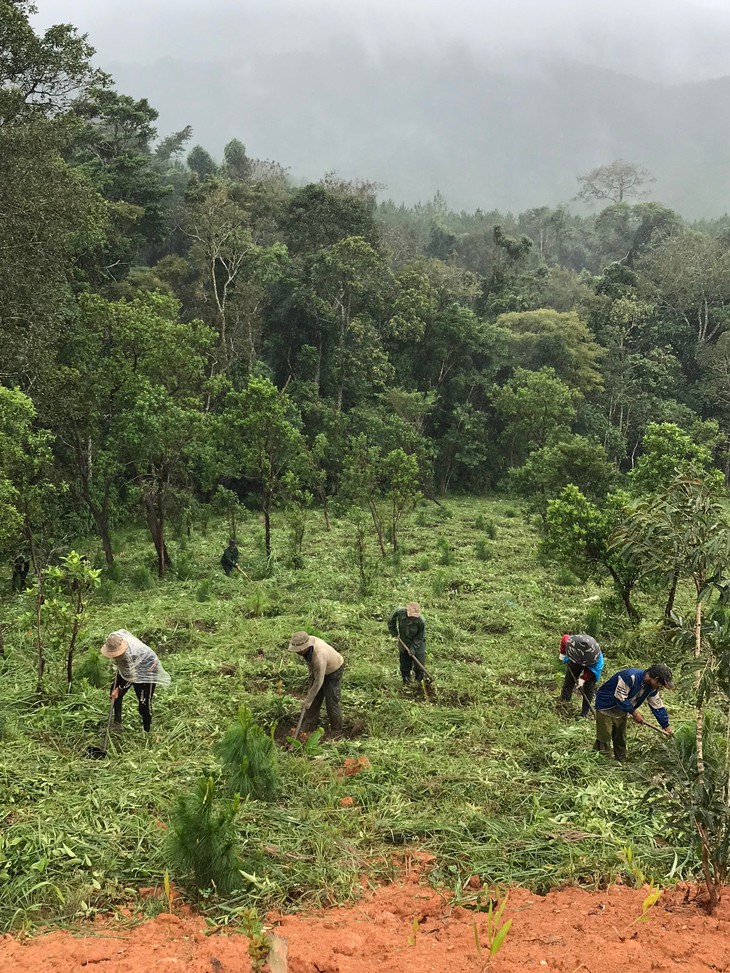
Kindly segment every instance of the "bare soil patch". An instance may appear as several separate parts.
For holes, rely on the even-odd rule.
[[[476,876],[468,884],[462,905],[422,884],[416,867],[401,882],[371,891],[353,905],[304,914],[268,914],[267,924],[288,942],[288,973],[474,973],[488,969],[490,973],[557,970],[567,973],[618,973],[630,968],[633,973],[730,971],[730,889],[713,918],[706,915],[689,886],[665,892],[646,923],[636,923],[647,891],[614,886],[598,893],[575,888],[554,891],[543,897],[521,889],[512,890],[504,917],[514,921],[504,946],[487,967],[487,954],[477,954],[473,923],[485,950],[487,915],[474,909],[481,880]],[[101,918],[79,934],[59,931],[21,941],[8,935],[0,940],[0,969],[5,973],[87,973],[91,966],[108,973],[142,973],[173,968],[178,973],[250,973],[247,938],[235,932],[211,931],[200,916],[164,914],[130,928]]]

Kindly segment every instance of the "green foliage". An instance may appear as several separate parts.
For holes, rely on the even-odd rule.
[[[592,606],[585,612],[585,621],[583,627],[583,631],[599,641],[601,637],[604,623],[604,611],[601,605],[597,604]]]
[[[590,502],[575,486],[569,485],[553,500],[548,501],[546,516],[546,533],[541,545],[542,552],[549,557],[555,559],[583,577],[600,577],[604,571],[609,574],[630,618],[638,622],[638,613],[631,600],[632,592],[642,570],[616,546],[609,543],[614,531],[618,532],[624,519],[626,496],[618,492],[609,496],[602,507]]]
[[[226,895],[241,885],[239,850],[234,823],[238,810],[238,797],[231,801],[218,799],[213,777],[200,779],[193,790],[180,796],[172,812],[168,831],[167,854],[172,876],[200,894],[213,891],[219,895]]]
[[[129,579],[130,584],[133,589],[139,591],[148,590],[154,586],[154,580],[149,568],[143,565],[138,565],[130,572]]]
[[[556,584],[562,587],[576,587],[580,582],[580,578],[572,571],[563,565],[555,574],[554,578]]]
[[[105,688],[109,682],[108,664],[101,654],[97,651],[92,650],[84,654],[76,664],[74,670],[74,677],[78,680],[84,679],[92,686],[98,688]]]
[[[212,584],[210,579],[204,579],[197,587],[195,596],[198,602],[206,602],[211,600],[212,594]]]
[[[226,732],[216,747],[216,751],[222,762],[223,773],[229,789],[244,798],[252,798],[270,800],[275,796],[278,778],[273,739],[256,724],[250,709],[243,704],[239,710],[236,721]]]
[[[716,488],[722,488],[723,478],[719,470],[713,469],[713,459],[711,447],[696,441],[674,423],[648,423],[642,442],[642,452],[629,478],[632,492],[639,494],[656,494],[667,488],[678,474],[699,474],[707,481],[712,481]],[[717,426],[713,423],[713,433],[717,437]]]
[[[477,539],[475,546],[475,555],[478,560],[483,561],[490,561],[494,556],[494,551],[486,539]]]
[[[442,536],[437,539],[437,548],[438,552],[437,562],[443,566],[448,566],[454,564],[455,558],[451,544],[447,538]]]
[[[581,436],[570,436],[554,445],[542,447],[531,454],[521,468],[510,470],[510,480],[516,492],[529,499],[532,507],[544,517],[548,500],[555,497],[569,484],[576,486],[588,499],[599,502],[604,500],[617,478],[617,469],[609,460],[602,446]]]

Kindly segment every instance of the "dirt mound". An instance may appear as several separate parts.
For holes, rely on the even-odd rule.
[[[488,967],[490,973],[557,970],[567,973],[615,973],[627,969],[640,973],[681,969],[682,973],[730,970],[730,890],[713,917],[708,917],[694,900],[692,888],[679,888],[663,894],[647,922],[637,922],[647,891],[614,886],[600,893],[576,889],[557,890],[542,897],[518,888],[510,893],[504,917],[514,920],[504,945]],[[487,916],[473,907],[484,903],[484,893],[469,888],[461,905],[419,883],[418,871],[413,871],[404,881],[370,892],[355,904],[311,914],[268,915],[268,924],[288,941],[288,973],[475,973],[484,969],[488,960]],[[100,963],[105,973],[146,973],[156,967],[174,969],[179,973],[250,973],[247,938],[235,933],[206,934],[202,918],[163,915],[128,929],[99,920],[82,937],[60,931],[21,942],[8,936],[0,940],[0,969],[5,973],[78,973]],[[482,952],[476,951],[475,924]]]

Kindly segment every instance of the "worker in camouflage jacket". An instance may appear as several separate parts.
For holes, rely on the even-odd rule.
[[[413,660],[412,655],[425,667],[426,653],[425,620],[421,613],[420,605],[415,602],[409,602],[405,608],[400,607],[395,610],[388,621],[388,628],[392,637],[398,640],[400,670],[404,686],[410,681],[411,673],[415,674],[416,681],[420,683],[424,676],[424,672]]]

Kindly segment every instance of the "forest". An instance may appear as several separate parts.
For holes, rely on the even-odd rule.
[[[393,874],[384,846],[418,843],[438,856],[433,878],[452,887],[475,873],[544,890],[556,883],[656,882],[702,877],[713,910],[726,880],[730,842],[730,636],[727,486],[730,479],[730,217],[693,223],[649,197],[652,179],[640,162],[613,161],[575,178],[577,201],[518,213],[452,211],[442,195],[411,207],[384,198],[381,186],[328,173],[306,185],[275,160],[256,159],[237,138],[215,160],[190,129],[160,134],[154,106],[116,91],[112,78],[93,65],[91,43],[68,24],[35,34],[27,0],[0,0],[0,548],[5,563],[0,623],[0,781],[0,927],[16,929],[53,917],[66,921],[129,898],[129,886],[176,881],[207,900],[219,922],[256,918],[250,907],[341,901],[352,895],[363,868],[382,879]],[[668,661],[685,676],[674,707],[687,724],[672,744],[635,741],[650,780],[597,769],[582,727],[554,715],[559,634],[575,629],[600,637],[610,666]],[[348,734],[339,756],[359,757],[368,738],[373,769],[345,793],[318,744],[278,758],[301,826],[292,837],[285,806],[266,803],[279,785],[267,776],[275,732],[298,706],[282,686],[303,676],[281,668],[281,645],[301,626],[361,655],[351,666]],[[168,658],[174,687],[162,719],[170,732],[151,756],[127,751],[124,785],[75,754],[105,713],[107,677],[96,652],[107,633],[122,623]],[[433,705],[381,690],[395,672],[393,656],[374,648],[392,608],[417,596],[426,603],[440,694]],[[173,765],[179,824],[205,828],[221,869],[159,846]],[[67,808],[65,825],[50,839],[25,816],[37,801]],[[236,588],[216,564],[228,537],[239,538],[246,581]],[[240,755],[249,745],[262,761],[263,777],[240,785]],[[541,701],[527,724],[515,722],[514,709],[527,695]],[[338,807],[346,796],[363,810],[360,825]],[[103,785],[90,802],[80,796],[98,774]],[[649,784],[667,800],[643,803]],[[212,744],[225,772],[212,769]],[[574,836],[555,843],[555,827]]]

